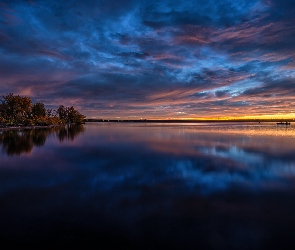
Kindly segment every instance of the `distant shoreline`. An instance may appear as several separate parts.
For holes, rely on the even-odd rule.
[[[149,119],[133,120],[128,120],[106,119],[85,119],[84,123],[85,122],[91,123],[92,122],[97,122],[106,123],[110,122],[115,123],[227,123],[234,122],[238,123],[249,122],[257,123],[258,124],[266,122],[272,122],[275,124],[279,122],[290,122],[291,125],[294,121],[293,119],[263,120],[157,120],[153,119],[147,120]],[[14,126],[0,127],[0,131],[21,130],[38,129],[51,128],[64,126],[69,124],[63,124],[61,125],[57,125],[35,126]]]
[[[238,122],[254,122],[256,123],[271,122],[275,123],[280,122],[294,122],[294,120],[292,119],[265,119],[261,120],[257,119],[251,119],[227,120],[175,120],[177,119],[169,120],[147,119],[127,120],[121,119],[123,120],[117,119],[86,119],[83,121],[88,122],[128,122],[147,123],[219,123]]]

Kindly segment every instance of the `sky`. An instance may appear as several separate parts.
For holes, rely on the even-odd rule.
[[[9,93],[30,97],[33,102],[43,102],[47,108],[55,108],[59,105],[73,106],[88,118],[133,119],[148,118],[176,118],[267,117],[295,117],[295,0],[289,0],[140,0],[70,0],[66,1],[52,0],[29,1],[23,0],[0,0],[0,95],[4,96]]]

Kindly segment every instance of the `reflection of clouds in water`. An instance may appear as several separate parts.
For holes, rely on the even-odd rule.
[[[136,160],[117,162],[116,166],[113,165],[114,162],[110,160],[103,163],[104,167],[100,169],[95,176],[91,176],[89,184],[93,191],[111,192],[115,190],[136,190],[137,188],[146,187],[153,189],[164,187],[172,192],[177,188],[182,190],[186,190],[186,195],[187,193],[207,195],[217,192],[223,192],[232,188],[245,189],[255,191],[255,192],[281,188],[288,188],[288,183],[286,178],[294,178],[295,174],[294,165],[287,164],[283,162],[276,162],[267,166],[261,161],[261,157],[253,158],[248,162],[243,162],[243,159],[236,161],[230,158],[215,156],[216,158],[206,157],[195,159],[194,158],[168,159],[164,157],[150,162],[150,168]],[[139,159],[144,160],[144,157],[139,156]],[[158,162],[165,163],[165,165],[158,164]],[[248,153],[243,153],[244,158]]]
[[[174,170],[180,171],[185,183],[191,186],[199,187],[203,193],[212,193],[212,192],[225,190],[229,188],[233,185],[239,185],[241,189],[244,185],[244,187],[257,190],[274,187],[276,188],[281,187],[287,187],[288,179],[295,178],[295,163],[277,160],[265,159],[263,154],[256,153],[252,152],[250,153],[234,146],[222,151],[216,150],[216,146],[211,148],[206,147],[199,150],[207,156],[215,159],[218,161],[213,162],[214,166],[211,166],[211,171],[207,171],[206,167],[200,168],[198,167],[194,168],[192,162],[188,161],[184,161],[178,162],[178,167]]]
[[[174,191],[176,187],[193,193],[210,194],[236,188],[257,191],[268,190],[289,187],[289,179],[294,177],[294,167],[295,159],[292,146],[293,138],[281,136],[277,137],[269,136],[275,129],[271,125],[269,131],[265,131],[266,127],[256,129],[252,127],[239,126],[230,129],[226,126],[218,126],[217,133],[212,125],[207,131],[203,125],[202,129],[190,126],[146,126],[128,124],[124,126],[113,124],[109,127],[91,124],[95,130],[96,135],[87,142],[92,149],[88,148],[86,156],[80,151],[81,158],[87,159],[84,166],[88,163],[98,169],[97,175],[91,177],[92,188],[99,190],[118,190],[126,188],[134,190],[141,187],[147,187],[156,189],[160,186]],[[251,132],[251,136],[246,135],[247,129]],[[252,137],[256,130],[256,136]]]
[[[203,153],[214,156],[218,156],[232,159],[232,160],[240,162],[245,163],[245,160],[248,163],[254,163],[262,160],[263,157],[262,156],[255,153],[248,153],[241,149],[236,146],[231,146],[226,150],[220,150],[216,147],[208,148],[204,148],[202,151]]]
[[[236,146],[231,146],[226,150],[221,151],[214,148],[204,148],[203,152],[214,157],[218,156],[224,158],[228,158],[236,162],[243,164],[246,169],[252,169],[258,173],[261,171],[265,172],[265,175],[269,174],[275,176],[281,176],[288,174],[291,178],[295,173],[295,156],[293,156],[293,152],[285,152],[286,150],[282,152],[277,152],[280,150],[273,150],[276,151],[272,154],[267,148],[252,148],[252,150],[245,149],[242,147],[240,148]],[[292,157],[287,158],[291,155]]]
[[[219,126],[214,133],[212,125],[206,131],[206,127],[178,126],[144,126],[127,124],[126,126],[114,124],[107,126],[103,124],[89,124],[85,134],[79,139],[82,146],[72,143],[60,144],[55,148],[52,144],[46,145],[34,154],[30,155],[30,159],[12,159],[19,165],[32,169],[47,169],[48,173],[60,172],[65,178],[59,179],[53,175],[43,176],[43,182],[40,186],[60,185],[67,183],[78,186],[86,193],[121,191],[118,192],[137,196],[142,188],[156,189],[160,187],[172,191],[178,189],[183,190],[187,193],[211,194],[217,192],[223,192],[236,187],[256,191],[269,190],[273,188],[287,188],[295,174],[295,163],[294,150],[292,146],[293,138],[287,137],[281,137],[261,136],[261,129],[257,129],[257,137],[249,136],[245,133],[248,127],[242,126],[244,132],[240,135],[241,127],[231,128],[235,133],[226,133],[230,128]],[[12,167],[13,163],[10,158],[10,163],[1,162]],[[20,180],[19,186],[28,184]],[[38,185],[39,181],[31,181]],[[270,131],[275,130],[271,126]],[[250,130],[253,135],[252,126]],[[227,128],[222,132],[222,128]]]
[[[216,172],[218,171],[206,172],[199,168],[194,168],[192,162],[187,160],[177,161],[174,172],[180,176],[185,185],[189,187],[193,192],[197,191],[203,194],[207,194],[216,191],[222,191],[227,189],[229,183],[228,182],[232,179],[232,175],[230,175],[226,172]]]
[[[284,177],[291,178],[295,176],[295,163],[287,163],[281,164],[281,162],[279,161],[273,161],[269,166],[269,172],[270,172],[279,177],[279,176]]]
[[[85,133],[74,142],[69,135],[61,144],[56,133],[48,137],[44,146],[36,148],[28,155],[12,156],[0,155],[0,197],[3,205],[0,215],[2,225],[1,235],[14,241],[17,234],[9,234],[18,228],[22,228],[21,237],[32,238],[34,242],[38,239],[34,230],[38,230],[41,240],[54,232],[51,242],[56,243],[60,240],[54,236],[72,236],[82,241],[91,239],[95,243],[103,241],[106,235],[117,241],[116,235],[125,235],[127,239],[143,240],[144,246],[149,242],[172,242],[170,246],[180,246],[185,249],[219,249],[215,242],[223,242],[225,247],[220,249],[237,249],[246,243],[252,249],[259,249],[264,240],[279,238],[278,232],[284,232],[292,240],[295,226],[289,222],[294,220],[294,187],[295,163],[293,138],[264,136],[250,137],[244,134],[233,134],[192,131],[182,127],[162,128],[138,127],[126,125],[101,126],[97,124],[86,125]],[[183,247],[183,241],[194,248]],[[212,244],[217,247],[205,248]],[[106,233],[98,240],[102,232]]]

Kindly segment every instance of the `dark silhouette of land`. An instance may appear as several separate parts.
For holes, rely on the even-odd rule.
[[[222,119],[210,119],[206,120],[202,119],[155,119],[94,119],[88,118],[90,119],[84,119],[84,122],[133,122],[146,123],[144,122],[151,123],[201,123],[220,122],[224,123],[229,122],[258,122],[256,123],[265,122],[272,122],[276,123],[280,122],[285,123],[290,123],[295,121],[295,117],[294,119],[230,119],[226,120]]]

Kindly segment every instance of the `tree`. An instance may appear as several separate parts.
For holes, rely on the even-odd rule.
[[[28,97],[15,96],[11,93],[3,97],[3,101],[2,99],[1,104],[0,113],[2,118],[10,125],[26,125],[29,121],[31,114],[33,105],[31,99]]]
[[[67,107],[60,105],[57,110],[46,109],[43,103],[38,102],[38,103],[33,104],[30,98],[28,97],[15,96],[11,93],[3,97],[3,100],[0,100],[0,125],[3,126],[36,125],[45,125],[43,126],[54,124],[74,124],[72,123],[78,124],[83,123],[86,117],[78,112],[73,106]]]
[[[62,105],[61,104],[57,110],[57,113],[60,119],[64,121],[66,123],[74,123],[79,124],[84,122],[84,120],[86,117],[78,112],[73,106],[69,107],[65,107]]]
[[[32,111],[32,115],[36,117],[44,117],[46,115],[46,111],[45,107],[43,103],[41,103],[37,102],[39,103],[33,104]]]
[[[61,104],[57,110],[57,114],[61,120],[62,120],[66,123],[68,123],[67,116],[68,118],[67,111],[66,107],[65,107],[62,105]]]
[[[78,112],[77,109],[76,111],[72,105],[69,109],[68,107],[68,117],[69,123],[73,123],[78,124],[83,123],[83,122],[86,117]]]

